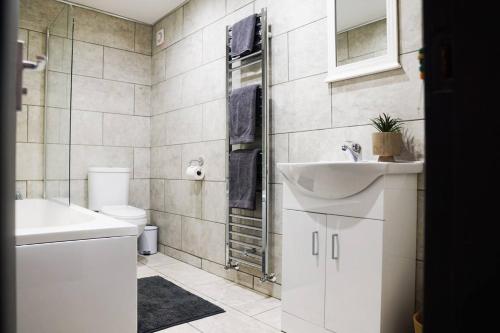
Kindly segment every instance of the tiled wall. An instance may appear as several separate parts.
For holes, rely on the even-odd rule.
[[[278,284],[261,284],[257,278],[243,272],[224,271],[224,190],[225,98],[224,91],[224,49],[225,26],[267,6],[273,33],[272,44],[271,74],[273,171],[272,184],[273,222],[271,240],[271,269],[279,274],[281,270],[281,206],[282,180],[274,166],[276,162],[295,162],[346,159],[339,146],[346,140],[355,140],[364,147],[364,157],[372,160],[370,135],[373,131],[368,119],[384,111],[407,121],[405,134],[406,150],[402,157],[423,159],[423,85],[419,78],[417,52],[421,45],[421,1],[399,0],[400,25],[400,58],[402,69],[328,85],[324,81],[327,70],[327,36],[326,1],[308,0],[193,0],[163,19],[154,26],[153,33],[161,28],[165,29],[166,42],[159,47],[153,47],[151,190],[152,222],[160,226],[162,251],[258,290],[279,296],[281,276],[278,274]],[[202,182],[186,181],[183,171],[188,161],[201,155],[207,161],[207,178]],[[419,273],[421,270],[423,181],[419,183]]]
[[[418,76],[417,52],[421,45],[421,1],[399,0],[400,56],[402,69],[328,85],[324,81],[327,69],[326,1],[308,0],[192,0],[151,27],[76,8],[73,92],[72,164],[71,168],[72,198],[81,204],[86,204],[86,170],[89,165],[113,165],[128,166],[134,169],[131,185],[131,205],[152,209],[151,221],[160,226],[160,248],[163,252],[262,292],[279,296],[281,276],[281,207],[282,181],[274,163],[346,159],[340,148],[344,140],[357,141],[364,147],[364,158],[374,159],[371,150],[369,119],[384,111],[407,121],[404,158],[423,159],[423,86]],[[272,184],[271,270],[278,273],[278,284],[260,283],[257,272],[224,271],[225,189],[225,125],[224,48],[225,26],[257,11],[266,6],[273,32],[271,50],[272,145],[273,157]],[[27,73],[26,85],[31,92],[23,101],[23,110],[18,119],[17,187],[29,197],[39,197],[43,191],[43,134],[44,74]],[[62,8],[62,4],[49,0],[21,0],[20,38],[28,41],[24,56],[31,59],[45,50],[43,31]],[[423,267],[423,181],[419,180],[418,275],[417,303],[421,302],[421,275]],[[205,157],[207,172],[204,182],[191,182],[184,177],[184,169],[189,161],[200,156]],[[151,49],[151,38],[159,28],[165,28],[165,44]]]
[[[130,204],[149,210],[150,176],[151,54],[152,27],[75,7],[73,13],[75,20],[73,59],[71,133],[71,201],[82,206],[87,206],[87,166],[126,166],[132,169],[130,188]],[[69,104],[67,82],[69,78],[70,58],[63,52],[71,52],[70,47],[63,47],[71,41],[58,31],[54,31],[50,47],[49,75],[50,95],[45,99],[44,92],[44,73],[26,73],[25,84],[30,91],[23,101],[23,112],[18,115],[17,171],[18,188],[28,197],[41,197],[43,193],[44,147],[43,125],[45,100],[49,107],[47,118],[49,128],[47,153],[48,173],[48,194],[53,196],[58,186],[54,185],[57,180],[68,178],[68,168],[65,159],[60,157],[68,150],[54,145],[60,136],[56,129],[68,134],[69,118],[61,116]],[[46,28],[67,6],[52,0],[21,0],[19,38],[28,41],[25,49],[26,57],[32,60],[35,56],[46,52],[45,37]]]
[[[387,24],[386,19],[383,19],[337,34],[336,38],[337,58],[337,65],[343,65],[386,54],[387,48]]]

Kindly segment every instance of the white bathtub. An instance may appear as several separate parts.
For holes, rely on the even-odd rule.
[[[131,333],[137,331],[137,312],[136,253],[137,227],[77,206],[64,206],[59,203],[38,199],[16,200],[16,240],[18,333],[65,333],[110,332]]]

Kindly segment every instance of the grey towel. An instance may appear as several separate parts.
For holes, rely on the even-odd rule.
[[[229,162],[229,207],[234,208],[239,208],[255,210],[255,203],[257,184],[257,162],[260,149],[256,148],[257,149],[247,149],[237,150],[230,153]]]
[[[257,101],[259,85],[252,85],[237,89],[231,92],[229,105],[230,115],[230,144],[252,143],[255,139],[255,130]]]
[[[255,34],[256,20],[256,13],[239,21],[232,26],[231,55],[232,57],[243,56],[252,52],[254,45]]]

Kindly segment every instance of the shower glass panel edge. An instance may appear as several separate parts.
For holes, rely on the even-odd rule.
[[[65,5],[54,21],[49,24],[46,35],[46,45],[47,65],[45,71],[44,143],[44,198],[68,205],[70,204],[70,166],[71,132],[71,99],[73,63],[73,43],[74,21],[71,5]]]

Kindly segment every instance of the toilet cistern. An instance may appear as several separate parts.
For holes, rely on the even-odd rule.
[[[88,172],[88,187],[89,209],[117,219],[123,221],[136,225],[138,230],[138,237],[142,234],[147,223],[147,217],[146,212],[142,209],[134,207],[129,205],[129,193],[130,169],[123,167],[89,167]]]
[[[361,158],[361,153],[362,149],[360,144],[352,142],[353,141],[346,141],[346,143],[341,146],[342,151],[350,153],[349,155],[354,162],[358,162]]]

